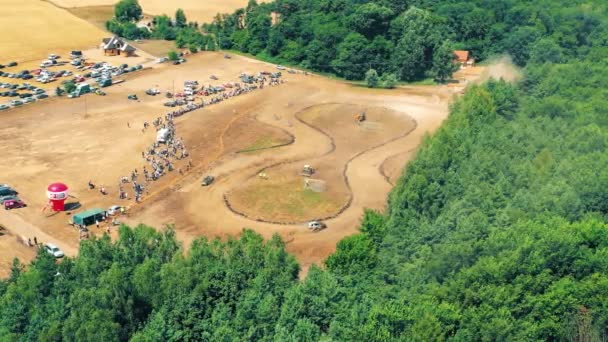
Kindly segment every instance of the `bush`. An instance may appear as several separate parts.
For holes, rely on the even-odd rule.
[[[175,51],[170,51],[167,56],[168,56],[169,60],[174,61],[178,59],[179,57],[177,52]]]
[[[111,32],[118,36],[123,36],[123,27],[121,23],[117,20],[114,18],[105,23],[106,29]]]
[[[149,37],[149,33],[146,28],[141,28],[137,27],[134,23],[129,22],[122,25],[122,36],[128,39],[132,40],[145,38]]]
[[[367,87],[372,88],[377,88],[379,84],[379,78],[377,73],[375,69],[370,69],[366,72],[365,76],[365,80]]]
[[[381,76],[380,81],[380,85],[382,88],[389,89],[394,89],[398,82],[396,75],[392,73],[386,73]]]
[[[70,93],[75,90],[76,90],[76,86],[74,82],[70,81],[67,81],[63,86],[64,90],[68,93]]]

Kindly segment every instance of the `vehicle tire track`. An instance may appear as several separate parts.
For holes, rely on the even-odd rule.
[[[389,176],[386,174],[386,170],[385,165],[387,161],[391,158],[392,158],[401,154],[410,153],[411,153],[417,148],[413,148],[409,150],[408,151],[396,153],[385,158],[383,162],[379,165],[378,170],[388,184],[395,187],[395,183],[391,181]]]
[[[349,197],[345,204],[334,214],[324,217],[314,218],[304,221],[276,221],[253,218],[244,213],[239,211],[232,206],[228,198],[230,191],[225,192],[222,196],[225,205],[232,213],[252,221],[281,225],[290,225],[303,224],[311,220],[328,220],[336,218],[346,211],[352,204],[354,197],[350,180],[347,174],[350,164],[357,158],[368,152],[375,150],[400,139],[406,137],[418,127],[417,121],[413,118],[408,116],[413,122],[413,126],[404,133],[379,144],[372,146],[357,153],[349,158],[344,165],[341,173],[347,189]],[[274,163],[266,166],[258,170],[245,180],[249,180],[268,169],[281,165],[298,162],[309,159],[317,159],[328,155],[334,152],[336,148],[335,140],[330,136],[328,132],[305,121],[299,116],[305,111],[318,106],[333,105],[347,105],[349,104],[334,102],[336,103],[325,103],[312,105],[304,108],[294,114],[294,118],[299,122],[309,127],[327,137],[331,143],[331,148],[324,153],[315,157],[307,157],[288,160]]]

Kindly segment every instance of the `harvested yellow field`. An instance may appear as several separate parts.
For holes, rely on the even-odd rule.
[[[172,17],[174,16],[176,9],[180,8],[184,10],[189,21],[196,21],[200,23],[212,21],[217,13],[231,13],[238,8],[245,7],[249,0],[174,0],[170,1],[164,0],[138,0],[145,14],[154,15],[166,14]],[[50,0],[59,6],[68,8],[77,7],[114,5],[119,0]],[[265,1],[258,1],[259,3]]]
[[[2,0],[0,15],[0,54],[2,59],[1,64],[14,60],[19,62],[45,58],[50,53],[64,54],[71,49],[81,49],[90,48],[99,43],[102,37],[107,35],[101,30],[87,22],[72,15],[68,12],[46,2],[38,0]]]

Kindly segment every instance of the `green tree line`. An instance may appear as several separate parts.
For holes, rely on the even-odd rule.
[[[115,6],[115,14],[113,18],[106,22],[106,28],[111,32],[119,36],[129,39],[160,39],[164,40],[175,41],[176,47],[181,48],[187,48],[193,52],[201,50],[216,50],[215,40],[208,35],[203,34],[197,22],[188,22],[186,15],[182,9],[177,9],[174,18],[164,15],[160,15],[154,16],[149,24],[145,27],[139,27],[135,24],[142,18],[142,9],[137,0],[120,0]]]
[[[221,49],[235,49],[281,63],[288,63],[323,72],[333,73],[348,79],[363,79],[368,69],[373,69],[380,75],[395,75],[400,81],[413,81],[430,78],[442,81],[449,79],[454,69],[452,50],[457,49],[470,50],[473,58],[481,61],[495,54],[509,53],[518,65],[523,66],[532,58],[536,62],[564,62],[586,53],[603,40],[598,26],[604,25],[602,17],[606,10],[601,1],[592,1],[585,4],[563,0],[537,0],[533,1],[515,0],[458,0],[448,1],[426,0],[278,0],[258,5],[255,0],[251,0],[246,8],[240,9],[229,15],[218,15],[212,24],[203,25],[204,31],[215,36]],[[276,23],[271,22],[271,12],[276,15]]]

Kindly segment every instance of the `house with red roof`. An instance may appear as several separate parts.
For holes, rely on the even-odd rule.
[[[461,65],[461,67],[473,66],[475,61],[470,55],[470,52],[466,50],[455,50],[454,53],[454,63]]]

